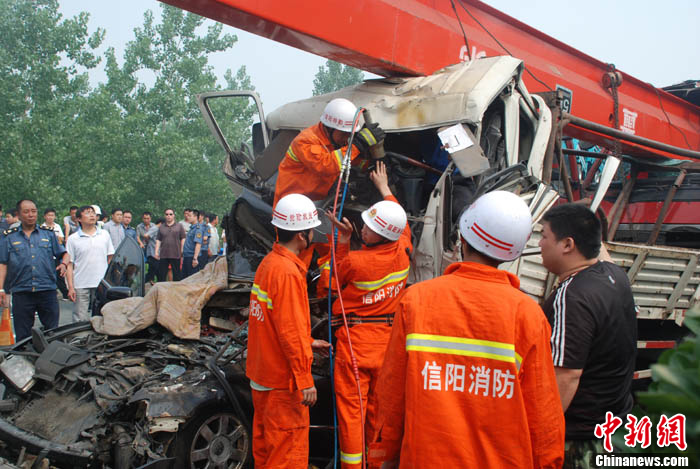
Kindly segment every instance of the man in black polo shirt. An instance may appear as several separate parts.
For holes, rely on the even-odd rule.
[[[168,208],[165,211],[165,223],[161,224],[157,233],[154,257],[159,260],[158,277],[158,281],[166,281],[169,266],[172,271],[172,280],[177,281],[181,280],[181,263],[183,247],[186,235],[184,229],[181,224],[175,222],[174,209]]]
[[[585,206],[578,204],[564,204],[553,208],[544,215],[541,246],[543,265],[558,277],[558,286],[542,307],[552,327],[551,347],[559,391],[566,422],[566,452],[564,468],[589,467],[593,453],[603,453],[602,442],[594,436],[595,425],[604,422],[607,410],[622,418],[633,408],[631,385],[634,369],[637,337],[636,310],[630,284],[625,272],[615,264],[598,259],[601,247],[601,225],[595,215]]]

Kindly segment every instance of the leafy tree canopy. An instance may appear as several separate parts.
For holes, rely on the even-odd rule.
[[[320,66],[313,82],[314,86],[313,91],[313,96],[329,93],[353,85],[363,82],[364,76],[361,70],[330,60],[328,60],[325,65]]]
[[[0,149],[0,170],[5,178],[0,190],[0,199],[7,208],[23,197],[35,198],[41,208],[51,206],[64,214],[70,205],[99,204],[105,212],[117,205],[138,214],[147,209],[159,215],[168,206],[180,213],[186,205],[222,214],[230,207],[233,195],[220,170],[226,154],[212,137],[201,116],[196,101],[197,93],[220,89],[217,78],[208,62],[209,53],[229,50],[236,42],[236,36],[222,33],[222,25],[169,6],[162,6],[159,22],[149,10],[127,47],[121,64],[111,48],[100,58],[96,51],[107,33],[101,29],[89,34],[87,12],[66,20],[61,17],[56,0],[6,0],[0,3],[0,74],[0,131],[4,141]],[[231,132],[244,142],[248,139],[253,116],[252,108],[244,106],[229,114]],[[244,66],[236,72],[228,71],[225,76],[226,87],[254,89]],[[86,70],[96,67],[103,58],[107,80],[91,90]]]

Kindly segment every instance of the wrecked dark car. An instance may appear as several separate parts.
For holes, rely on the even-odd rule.
[[[240,468],[250,466],[252,407],[249,383],[245,375],[245,356],[249,286],[233,283],[230,288],[216,293],[202,313],[202,333],[198,340],[181,340],[158,323],[123,338],[96,333],[90,321],[67,325],[48,331],[34,328],[32,336],[0,352],[0,454],[11,463],[19,464],[46,459],[52,467],[98,467],[121,468],[147,467],[194,468],[215,467]],[[118,249],[100,286],[96,304],[143,293],[143,257],[135,241],[127,239]],[[312,412],[312,440],[316,442],[310,461],[323,467],[332,454],[332,416],[326,363],[319,356],[314,369],[320,400]]]

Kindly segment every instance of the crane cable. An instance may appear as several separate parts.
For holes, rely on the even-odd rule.
[[[339,279],[337,274],[336,255],[336,245],[338,229],[334,227],[331,238],[331,260],[329,267],[328,301],[329,343],[332,343],[332,281],[334,275],[338,289],[338,302],[340,306],[343,322],[343,326],[346,332],[351,359],[351,364],[357,387],[362,429],[362,468],[366,468],[365,447],[365,419],[358,363],[354,353],[342,297]],[[332,215],[339,221],[341,218],[347,192],[351,164],[352,142],[354,138],[360,114],[365,108],[358,108],[353,119],[352,130],[348,142],[336,188]],[[334,467],[336,467],[338,458],[337,429],[337,410],[334,403],[335,444]],[[331,352],[330,358],[331,378],[331,387],[335,395],[334,382],[334,365],[333,352]],[[340,206],[338,206],[338,200],[340,193],[340,185],[345,182]]]

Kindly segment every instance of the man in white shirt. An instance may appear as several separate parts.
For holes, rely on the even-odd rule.
[[[6,222],[9,226],[9,229],[13,228],[18,227],[22,224],[19,220],[19,217],[17,209],[9,209],[5,215]]]
[[[207,216],[209,221],[208,225],[210,233],[209,246],[209,255],[210,259],[214,258],[219,254],[220,239],[217,228],[219,220],[216,214],[211,213]]]
[[[184,211],[184,218],[183,220],[179,222],[183,227],[184,229],[186,234],[188,233],[191,227],[191,223],[188,221],[193,213],[194,209],[189,208],[185,208]]]
[[[59,244],[64,246],[65,239],[63,231],[58,223],[55,222],[56,218],[56,210],[52,208],[47,208],[44,212],[44,223],[39,227],[50,230],[54,232]],[[64,299],[68,299],[68,291],[65,279],[65,277],[57,276],[56,279],[56,284]],[[61,258],[55,258],[56,266],[61,262]]]
[[[44,212],[44,223],[39,227],[48,229],[54,231],[55,234],[58,240],[59,244],[64,244],[64,234],[59,224],[55,223],[56,215],[55,209],[51,208],[47,208]]]
[[[109,234],[96,226],[97,219],[94,209],[90,206],[81,206],[78,211],[78,217],[81,226],[76,233],[69,235],[66,248],[70,258],[70,262],[66,276],[68,284],[68,296],[75,304],[73,319],[76,322],[90,319],[88,309],[97,287],[105,274],[109,263],[114,253],[114,247]]]
[[[76,214],[79,207],[74,205],[69,208],[69,215],[63,218],[65,238],[67,238],[71,234],[77,232],[78,226],[78,220]]]
[[[111,238],[112,244],[114,248],[118,248],[125,236],[125,232],[124,228],[122,224],[123,218],[123,213],[122,209],[118,208],[113,208],[111,214],[111,220],[104,224],[103,229],[106,230]]]

